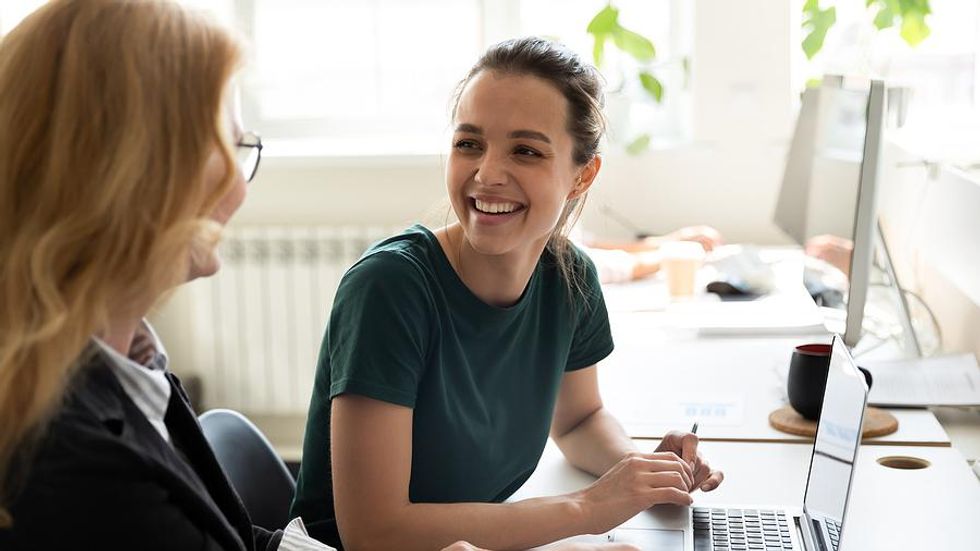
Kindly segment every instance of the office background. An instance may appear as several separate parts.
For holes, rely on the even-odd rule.
[[[663,85],[663,102],[652,100],[633,81],[638,65],[609,45],[603,69],[612,89],[608,107],[612,134],[599,180],[581,224],[588,233],[603,238],[629,238],[636,228],[655,233],[690,224],[711,224],[730,242],[785,246],[791,242],[771,221],[802,89],[808,81],[828,72],[873,75],[910,90],[904,127],[888,133],[878,206],[904,285],[924,298],[939,317],[946,351],[980,352],[980,122],[980,5],[974,0],[931,0],[930,35],[914,48],[901,38],[899,28],[877,30],[864,0],[822,0],[819,9],[836,8],[836,18],[819,53],[808,60],[801,45],[807,35],[805,0],[618,0],[621,24],[652,39],[657,55],[647,66]],[[330,235],[326,248],[340,248],[331,278],[373,238],[420,220],[438,226],[450,215],[443,188],[444,155],[448,149],[448,105],[454,86],[487,45],[508,37],[535,34],[559,38],[591,58],[592,41],[585,27],[606,1],[492,0],[192,0],[239,29],[250,44],[251,62],[241,79],[246,125],[262,133],[266,144],[262,165],[231,231],[259,235],[300,229]],[[228,272],[177,294],[155,317],[179,373],[202,378],[205,406],[240,406],[247,379],[274,388],[291,377],[289,388],[309,389],[316,349],[331,296],[329,288],[311,296],[298,314],[277,294],[259,315],[246,307],[222,318],[229,327],[215,328],[215,306],[199,298],[224,293],[254,294],[230,262]],[[268,342],[261,325],[232,331],[249,311],[268,325],[288,318],[304,344],[292,352],[288,342],[266,344],[244,372],[237,366],[248,353],[217,350],[215,336]],[[292,392],[279,399],[255,398],[255,413],[303,415],[308,394]],[[0,5],[0,28],[7,30],[40,2],[36,0],[9,0]],[[649,147],[630,154],[626,148],[645,132],[651,136]],[[273,268],[270,276],[301,290]]]

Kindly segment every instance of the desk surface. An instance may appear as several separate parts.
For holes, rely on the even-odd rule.
[[[789,360],[794,346],[810,342],[829,342],[829,337],[699,337],[694,331],[672,328],[667,323],[665,314],[653,312],[617,312],[610,316],[616,351],[599,366],[599,384],[605,405],[621,422],[630,436],[640,438],[658,438],[671,429],[688,430],[696,419],[700,424],[699,435],[707,441],[808,442],[806,438],[779,432],[768,424],[769,413],[787,403],[785,383]],[[885,445],[922,445],[949,446],[949,436],[929,410],[890,410],[899,419],[899,430],[895,433],[868,441]]]
[[[842,550],[977,549],[980,533],[980,483],[968,467],[961,454],[953,448],[864,446],[860,450],[842,544]],[[808,445],[720,442],[703,442],[701,449],[710,462],[725,472],[725,481],[715,492],[696,494],[695,505],[772,506],[798,507],[802,505],[811,450]],[[523,487],[512,497],[512,501],[533,497],[568,493],[586,487],[594,478],[570,466],[553,443],[549,443],[536,471]],[[897,470],[881,466],[876,459],[890,455],[912,456],[930,461],[930,467],[920,470]],[[657,527],[664,514],[677,516],[676,507],[664,506],[644,512],[627,522],[624,526]],[[657,441],[637,440],[640,449],[653,450]]]
[[[937,407],[932,409],[936,417],[950,436],[951,444],[961,452],[967,459],[980,460],[980,408],[963,408]]]

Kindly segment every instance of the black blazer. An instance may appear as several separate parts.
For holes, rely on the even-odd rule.
[[[165,420],[174,446],[169,445],[130,399],[110,369],[107,358],[100,350],[71,380],[63,404],[24,462],[27,466],[12,501],[13,528],[0,531],[0,549],[84,549],[275,550],[283,534],[253,526],[242,503],[208,445],[178,379],[169,373],[172,392]]]

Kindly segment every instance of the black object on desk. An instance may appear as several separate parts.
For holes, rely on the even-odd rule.
[[[730,277],[710,282],[706,285],[706,292],[717,294],[722,301],[740,301],[753,300],[761,296],[756,290],[740,279]]]
[[[828,344],[809,344],[797,346],[792,353],[787,384],[787,392],[790,404],[800,415],[807,419],[815,421],[819,419],[823,403],[829,371],[832,345]],[[864,375],[868,388],[872,386],[872,375],[866,368],[857,367]]]

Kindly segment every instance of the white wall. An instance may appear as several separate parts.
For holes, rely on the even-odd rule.
[[[886,162],[882,170],[878,206],[884,233],[902,286],[920,295],[935,313],[942,332],[944,350],[948,352],[972,352],[980,359],[980,174],[971,177],[961,172],[944,167],[930,168],[923,164],[923,156],[911,153],[901,145],[889,143],[884,151]]]

